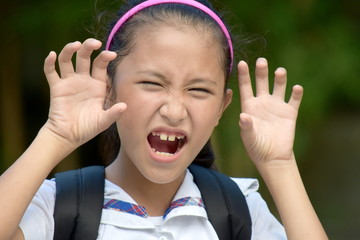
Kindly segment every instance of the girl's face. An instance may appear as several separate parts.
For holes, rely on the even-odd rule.
[[[143,29],[139,31],[134,43],[133,51],[121,61],[117,68],[114,80],[115,84],[116,102],[125,102],[128,107],[117,122],[118,130],[121,142],[121,148],[118,158],[127,166],[135,166],[132,171],[139,171],[148,180],[155,183],[169,183],[183,177],[186,169],[209,139],[223,112],[230,102],[233,93],[229,90],[224,94],[224,73],[219,55],[219,46],[213,41],[209,34],[189,29],[178,29],[163,26],[153,31]]]

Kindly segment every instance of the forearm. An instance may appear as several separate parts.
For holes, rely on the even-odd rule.
[[[30,202],[44,180],[55,166],[72,151],[72,148],[52,135],[52,134],[47,128],[42,128],[39,132],[37,136],[29,147],[15,163],[4,173],[0,176],[0,213],[0,221],[2,226],[0,229],[0,239],[9,239],[16,231],[23,215]]]
[[[281,160],[277,161],[273,161],[271,165],[258,167],[261,174],[275,202],[283,223],[289,240],[310,240],[314,239],[315,240],[328,239],[326,234],[315,212],[309,199],[302,181],[295,159],[285,162]]]

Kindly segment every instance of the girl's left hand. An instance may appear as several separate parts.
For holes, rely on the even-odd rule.
[[[255,73],[256,79],[256,95],[254,96],[250,78],[248,65],[243,61],[238,64],[239,78],[239,83],[241,106],[242,110],[239,123],[241,130],[241,136],[244,144],[249,156],[258,168],[275,164],[289,163],[285,160],[294,160],[293,148],[296,120],[303,93],[303,88],[297,85],[293,87],[292,93],[289,102],[285,102],[285,95],[287,78],[287,74],[285,68],[278,68],[275,73],[274,87],[272,93],[269,92],[268,67],[266,59],[262,58],[257,60]]]

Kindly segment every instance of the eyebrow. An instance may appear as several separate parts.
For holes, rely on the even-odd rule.
[[[137,73],[139,74],[143,74],[150,75],[159,79],[165,82],[169,82],[167,78],[162,74],[151,70],[146,70],[142,71],[138,71]],[[217,86],[217,82],[209,79],[203,78],[195,78],[190,81],[190,84],[203,83],[212,85]]]
[[[212,85],[217,86],[217,83],[218,82],[207,79],[201,78],[197,78],[190,81],[191,84],[202,83],[208,84]]]
[[[165,76],[157,72],[150,70],[144,70],[142,71],[138,71],[137,74],[141,74],[150,75],[154,77],[158,78],[164,81],[166,81],[167,80]]]

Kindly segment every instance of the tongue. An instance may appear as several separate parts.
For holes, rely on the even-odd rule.
[[[178,146],[178,139],[174,139],[176,140],[172,142],[170,141],[162,141],[159,136],[153,136],[151,133],[148,137],[148,141],[150,145],[155,151],[160,152],[169,153],[173,154],[176,153]]]

